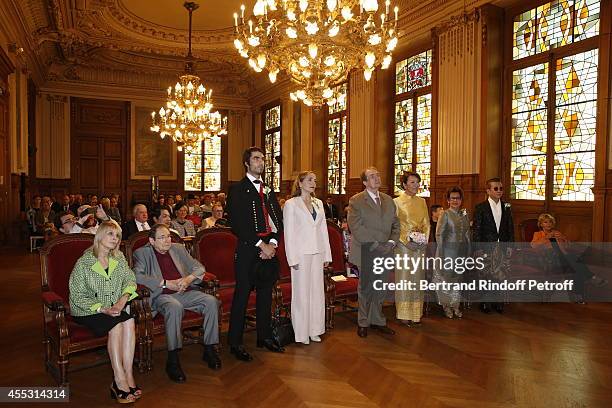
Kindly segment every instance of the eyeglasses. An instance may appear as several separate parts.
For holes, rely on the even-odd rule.
[[[495,191],[503,191],[503,187],[492,187],[492,190]]]

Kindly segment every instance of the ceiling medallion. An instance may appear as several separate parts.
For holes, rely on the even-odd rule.
[[[158,113],[152,112],[153,125],[150,129],[155,132],[159,132],[162,139],[168,134],[176,142],[178,150],[199,151],[202,141],[211,136],[218,136],[227,134],[227,117],[222,117],[218,111],[211,112],[213,107],[212,100],[212,90],[207,90],[201,83],[200,77],[196,75],[193,68],[192,43],[192,13],[200,6],[194,2],[185,2],[184,7],[189,11],[189,45],[184,74],[180,76],[178,81],[174,87],[169,85],[166,106],[161,108]]]
[[[252,69],[257,72],[267,69],[270,82],[275,83],[278,72],[283,71],[300,87],[289,95],[294,101],[300,100],[308,106],[334,105],[337,96],[334,87],[347,80],[349,72],[354,69],[363,69],[365,79],[369,80],[376,67],[380,65],[382,69],[388,68],[392,59],[392,52],[398,41],[397,25],[398,7],[393,8],[393,17],[390,13],[390,0],[386,0],[379,10],[378,0],[257,0],[253,10],[254,21],[250,19],[245,22],[245,5],[241,6],[240,16],[234,12],[235,39],[234,44],[242,57],[247,58]]]

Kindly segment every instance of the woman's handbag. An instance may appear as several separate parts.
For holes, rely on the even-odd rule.
[[[277,306],[272,317],[272,335],[275,342],[282,347],[295,342],[295,334],[292,325],[290,313],[287,306]]]

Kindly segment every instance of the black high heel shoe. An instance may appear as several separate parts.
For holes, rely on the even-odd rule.
[[[121,390],[118,387],[114,379],[111,386],[110,391],[111,398],[117,400],[118,403],[124,404],[131,403],[135,402],[136,398],[131,392]]]

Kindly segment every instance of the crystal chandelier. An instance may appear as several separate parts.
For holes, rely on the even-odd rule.
[[[168,134],[176,142],[179,152],[184,149],[188,151],[199,150],[201,143],[206,137],[223,135],[227,134],[227,118],[222,116],[218,111],[211,112],[213,107],[211,95],[213,90],[208,90],[202,85],[199,77],[194,72],[192,51],[191,47],[192,41],[192,13],[200,6],[194,2],[185,2],[184,7],[189,11],[189,46],[185,70],[174,87],[169,86],[167,90],[167,98],[166,107],[160,108],[159,112],[152,112],[153,125],[149,130],[159,132],[162,139]]]
[[[337,95],[332,88],[346,80],[350,71],[356,68],[363,68],[366,81],[370,79],[375,68],[380,65],[382,69],[388,68],[392,59],[392,52],[397,44],[398,7],[393,8],[394,16],[390,15],[390,0],[386,0],[380,11],[378,0],[257,0],[253,9],[254,20],[244,21],[245,5],[241,6],[240,16],[234,12],[235,37],[234,44],[242,57],[247,58],[253,70],[260,73],[266,67],[271,83],[275,82],[278,73],[282,70],[300,87],[289,95],[294,100],[300,100],[308,106],[334,105]]]

